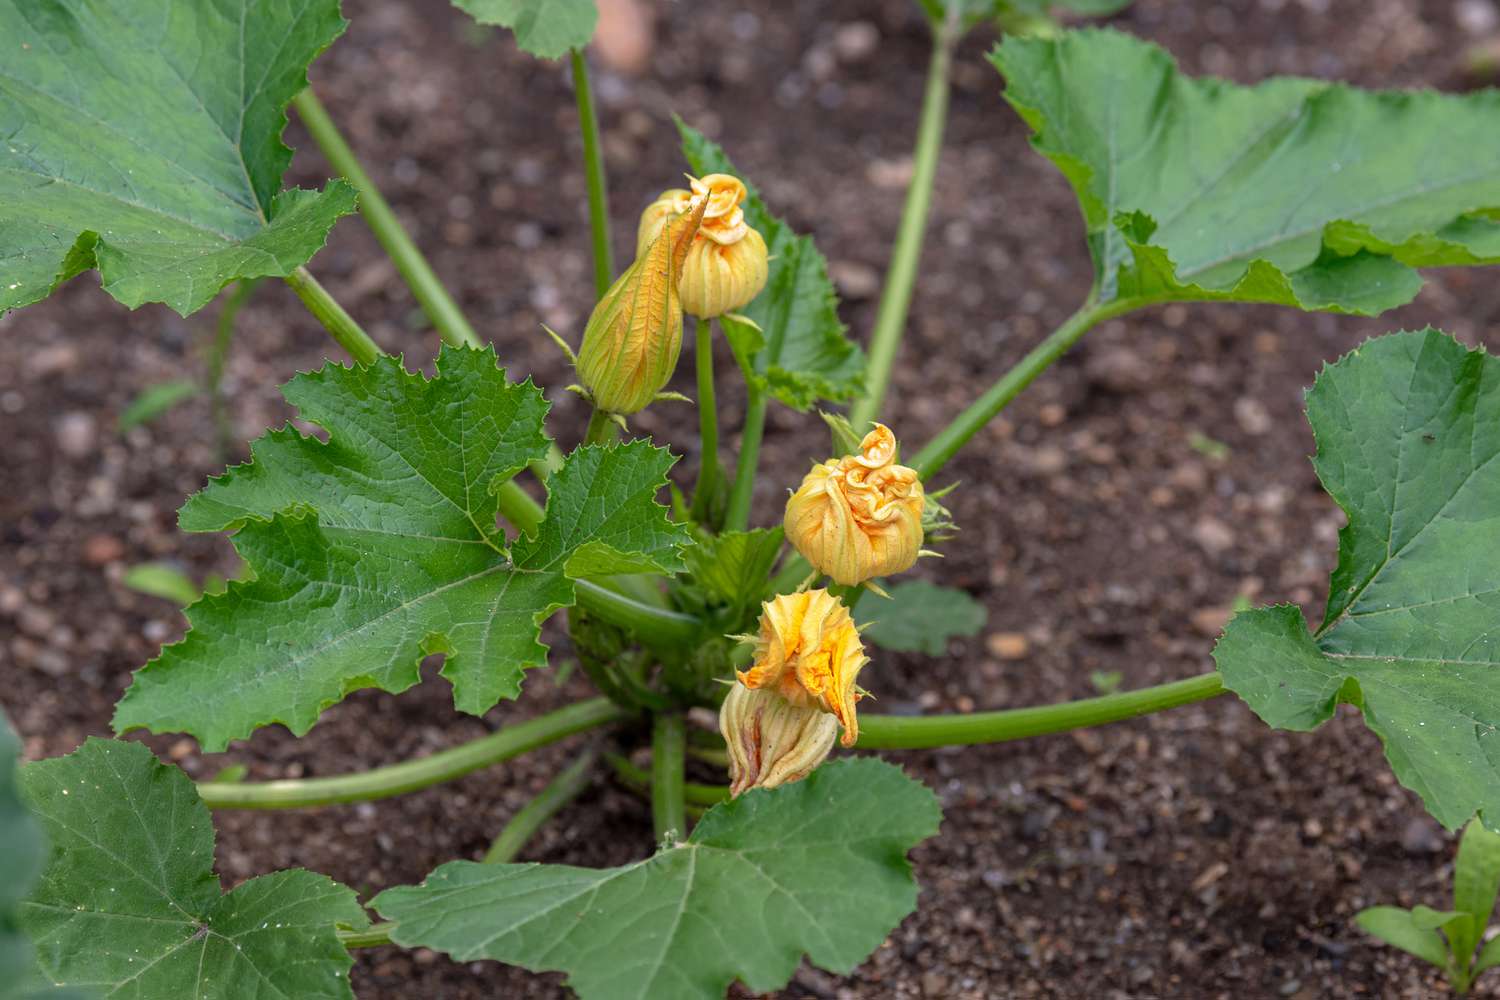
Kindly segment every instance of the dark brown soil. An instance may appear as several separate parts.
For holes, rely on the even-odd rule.
[[[1445,900],[1453,845],[1394,779],[1352,710],[1314,735],[1274,734],[1231,697],[1124,725],[1008,745],[892,755],[943,798],[943,834],[916,850],[921,908],[847,978],[805,968],[782,997],[1418,997],[1444,989],[1426,966],[1369,942],[1350,923],[1363,905]],[[1341,518],[1312,475],[1300,395],[1320,365],[1376,332],[1431,323],[1500,346],[1500,291],[1492,271],[1437,275],[1415,304],[1379,321],[1230,307],[1170,307],[1107,324],[1042,379],[950,465],[961,541],[921,571],[973,592],[990,610],[989,634],[935,659],[881,654],[865,678],[885,710],[957,711],[1034,704],[1092,694],[1090,671],[1119,671],[1127,688],[1199,673],[1235,596],[1320,604]],[[218,467],[205,403],[193,403],[153,426],[118,434],[114,417],[144,387],[194,368],[212,313],[184,321],[157,307],[127,314],[83,277],[50,301],[0,322],[0,461],[8,472],[0,500],[0,696],[33,758],[70,752],[87,734],[103,734],[131,672],[184,627],[174,607],[120,586],[127,565],[165,558],[198,574],[234,568],[226,540],[177,533],[174,509]],[[573,441],[585,416],[541,321],[577,339],[591,300],[580,149],[566,71],[519,55],[505,34],[477,30],[443,2],[350,1],[351,31],[318,66],[313,78],[376,178],[503,360],[552,388],[557,429]],[[816,236],[846,291],[845,318],[861,337],[873,321],[872,293],[896,227],[926,60],[924,28],[910,0],[825,3],[715,2],[662,5],[649,71],[640,79],[597,74],[620,250],[640,206],[681,174],[669,111],[719,137],[780,213]],[[1072,194],[1052,168],[1030,151],[977,36],[963,46],[920,284],[887,415],[906,442],[921,443],[1080,301],[1090,274]],[[1277,71],[1341,77],[1366,85],[1457,85],[1459,54],[1495,20],[1492,0],[1238,0],[1216,4],[1143,0],[1116,22],[1171,49],[1189,69],[1249,81]],[[219,863],[227,881],[300,864],[370,892],[414,881],[448,858],[477,856],[505,820],[575,752],[570,743],[444,787],[385,802],[294,814],[219,814]],[[151,746],[198,777],[240,761],[258,778],[325,774],[423,755],[588,693],[576,673],[560,691],[550,670],[531,677],[524,699],[476,720],[453,712],[445,683],[434,678],[401,697],[362,693],[336,708],[301,742],[275,729],[210,759],[189,739],[151,738]],[[331,344],[285,288],[270,284],[246,308],[226,379],[236,438],[244,442],[288,415],[274,386],[320,363]],[[385,346],[426,363],[436,342],[361,222],[344,221],[313,269]],[[361,952],[353,981],[364,998],[562,996],[561,977],[386,948]],[[648,809],[604,778],[528,847],[526,859],[603,866],[642,857],[652,848]],[[817,419],[777,410],[768,426],[760,520],[827,441]],[[638,430],[690,449],[683,412],[664,404],[641,416]],[[313,184],[327,172],[316,152],[300,153],[293,180]],[[855,21],[874,28],[880,45],[863,54],[848,33]],[[1227,446],[1215,458],[1197,435]]]

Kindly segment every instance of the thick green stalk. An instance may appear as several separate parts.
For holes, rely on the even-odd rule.
[[[311,88],[306,88],[292,100],[303,123],[335,170],[346,178],[358,191],[360,212],[444,341],[453,346],[482,347],[483,343],[409,235]]]
[[[978,399],[951,421],[949,425],[923,447],[909,463],[924,481],[935,475],[957,451],[1018,395],[1024,388],[1078,341],[1087,331],[1099,322],[1146,304],[1140,301],[1117,301],[1103,306],[1093,305],[1092,300],[1076,312],[1002,376]]]
[[[917,749],[1002,742],[1108,724],[1216,697],[1226,692],[1217,671],[1186,679],[1137,690],[1045,706],[956,715],[918,716],[865,715],[860,718],[858,749]]]
[[[708,807],[730,800],[730,791],[728,786],[684,782],[684,798],[689,807]],[[637,766],[620,754],[605,754],[605,761],[623,782],[643,792],[649,790],[651,783],[651,773]]]
[[[368,366],[384,353],[368,335],[310,273],[305,266],[300,266],[284,279],[314,316],[357,364]]]
[[[585,791],[590,783],[590,773],[598,756],[591,749],[580,755],[576,760],[560,773],[534,798],[513,816],[497,837],[482,860],[487,863],[508,863],[514,859],[545,822]]]
[[[583,143],[596,291],[596,298],[601,298],[611,283],[614,270],[609,228],[606,179],[600,140],[600,133],[586,61],[582,52],[576,49],[571,52],[572,75]]]
[[[948,110],[953,45],[956,33],[940,25],[935,32],[914,154],[913,171],[870,342],[865,377],[866,392],[853,404],[849,420],[859,434],[879,415],[905,327],[927,225],[936,172]]]
[[[584,445],[606,445],[616,440],[619,432],[619,425],[611,415],[602,410],[596,409],[592,411],[583,442]]]
[[[478,769],[497,764],[579,732],[631,718],[632,714],[601,697],[565,707],[427,757],[366,771],[319,778],[246,783],[204,782],[197,785],[201,800],[211,808],[272,809],[304,807],[375,800],[396,796],[459,778]]]
[[[678,712],[661,712],[654,715],[652,736],[651,800],[655,833],[658,841],[684,839],[687,831],[685,811],[685,720]]]
[[[725,516],[725,529],[729,531],[742,531],[747,530],[760,449],[768,405],[768,395],[762,390],[750,386],[740,448],[736,466],[736,474]]]
[[[711,514],[713,493],[718,489],[718,425],[714,376],[711,320],[698,318],[696,329],[696,368],[701,450],[701,460],[692,501],[691,514],[695,521],[704,522]]]

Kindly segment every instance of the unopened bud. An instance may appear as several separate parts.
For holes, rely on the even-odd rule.
[[[737,682],[731,689],[720,711],[720,728],[728,748],[732,794],[737,795],[752,787],[773,788],[805,777],[827,758],[837,737],[838,726],[834,717],[814,707],[796,706],[769,689],[750,689]]]
[[[762,235],[746,223],[740,205],[748,191],[739,179],[727,174],[709,174],[700,179],[690,178],[691,190],[669,189],[643,211],[638,231],[638,253],[645,249],[673,216],[689,211],[696,203],[705,205],[703,220],[685,259],[679,285],[684,311],[706,319],[741,310],[763,289],[768,277],[768,251]]]

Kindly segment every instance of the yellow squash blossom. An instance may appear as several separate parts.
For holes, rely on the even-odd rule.
[[[669,380],[676,366],[681,348],[683,316],[677,280],[707,208],[706,201],[665,223],[657,236],[604,294],[590,317],[577,358],[577,371],[596,408],[620,415],[630,415],[648,406]]]
[[[746,223],[740,205],[748,192],[742,181],[728,174],[709,174],[700,179],[689,178],[691,190],[675,189],[666,191],[643,212],[638,231],[638,254],[654,241],[669,219],[686,212],[699,203],[705,203],[703,221],[684,262],[679,287],[685,312],[707,319],[744,308],[763,288],[768,278],[768,251],[762,235]]]
[[[859,453],[816,464],[786,504],[784,526],[787,539],[819,571],[846,586],[909,569],[916,561],[923,538],[924,490],[915,470],[895,463],[896,440],[889,428],[878,423],[861,441]]]
[[[843,728],[842,744],[851,747],[859,736],[855,705],[861,694],[856,685],[856,676],[868,661],[850,612],[840,599],[823,588],[778,596],[764,603],[753,663],[749,670],[736,673],[741,684],[750,689],[768,689],[796,707],[819,709],[832,715]]]
[[[737,795],[751,787],[772,788],[804,778],[827,758],[838,735],[838,725],[835,717],[817,708],[796,706],[769,689],[751,689],[737,682],[732,687],[720,711],[720,729],[728,747],[731,793]]]

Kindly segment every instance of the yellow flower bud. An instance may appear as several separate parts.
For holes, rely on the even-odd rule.
[[[751,787],[772,788],[804,778],[827,758],[839,733],[836,718],[816,708],[795,706],[769,689],[750,689],[736,682],[731,689],[720,711],[720,728],[728,748],[732,795],[737,795]]]
[[[762,235],[746,223],[740,205],[747,193],[744,183],[728,174],[710,174],[700,179],[690,178],[691,190],[669,189],[643,211],[638,232],[638,253],[642,251],[658,236],[668,219],[688,211],[697,203],[706,203],[703,221],[684,262],[679,285],[684,311],[706,319],[742,309],[763,289],[768,277],[768,251]]]
[[[878,423],[862,440],[859,453],[815,465],[786,505],[784,524],[787,539],[819,571],[845,586],[909,569],[916,561],[923,538],[924,490],[915,470],[895,463],[896,441],[890,429]]]
[[[666,384],[675,369],[681,348],[683,315],[677,280],[708,203],[704,201],[687,212],[666,221],[658,235],[604,294],[589,319],[577,360],[577,370],[596,407],[607,412],[626,415],[643,410]]]
[[[764,603],[752,669],[736,673],[741,684],[750,689],[768,688],[795,707],[819,709],[834,716],[843,728],[842,745],[851,747],[859,736],[855,704],[862,693],[856,686],[856,676],[868,660],[849,611],[839,598],[822,589],[777,596]]]

